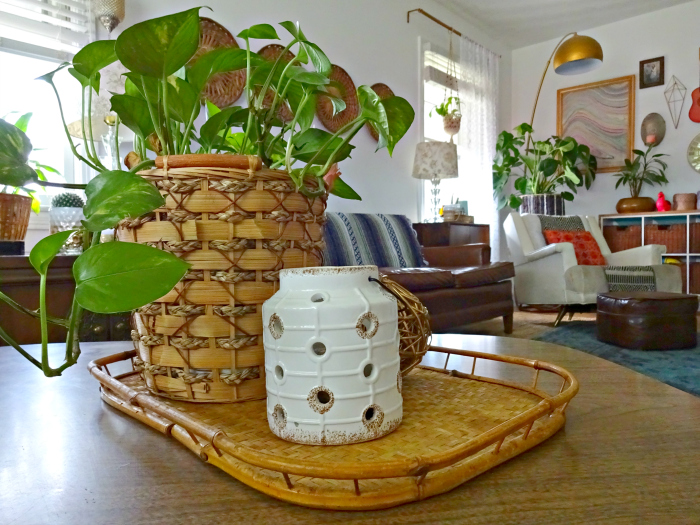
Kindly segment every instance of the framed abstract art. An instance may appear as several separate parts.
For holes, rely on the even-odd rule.
[[[635,75],[622,77],[558,90],[557,123],[557,134],[562,137],[571,136],[579,142],[588,146],[598,162],[598,172],[614,172],[623,168],[625,159],[631,158],[633,153],[635,126],[634,122],[635,108]]]

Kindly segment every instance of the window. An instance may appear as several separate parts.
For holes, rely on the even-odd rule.
[[[450,138],[443,128],[443,118],[434,112],[434,108],[443,102],[445,98],[445,91],[450,97],[450,88],[453,92],[453,96],[458,96],[458,80],[447,72],[452,68],[448,67],[448,52],[430,43],[424,43],[422,47],[422,102],[423,140],[448,142]],[[442,180],[439,186],[441,204],[447,204],[458,199],[465,200],[465,182],[460,178]],[[421,220],[432,219],[431,189],[433,184],[429,181],[423,181],[423,188],[420,213]],[[454,136],[454,141],[458,146],[459,153],[459,134]],[[456,63],[457,75],[460,76],[460,65]],[[457,55],[454,60],[459,60]]]

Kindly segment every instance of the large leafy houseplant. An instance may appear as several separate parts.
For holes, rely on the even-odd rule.
[[[504,131],[499,135],[496,147],[496,153],[493,163],[493,179],[494,197],[500,210],[506,206],[516,209],[522,204],[522,196],[560,193],[563,199],[572,201],[578,188],[584,187],[588,190],[595,178],[598,163],[587,146],[580,144],[573,138],[552,136],[546,140],[533,142],[532,147],[529,146],[533,129],[529,124],[524,123],[514,129],[514,133]],[[513,186],[517,193],[507,195],[507,185],[512,175],[516,177]]]
[[[358,87],[359,116],[333,134],[312,127],[316,97],[328,96],[338,112],[345,106],[327,91],[331,63],[318,46],[307,39],[299,26],[289,21],[279,24],[292,36],[280,58],[293,48],[297,56],[289,61],[267,62],[250,50],[251,39],[279,39],[276,30],[268,24],[256,25],[238,34],[246,43],[246,49],[216,49],[201,56],[194,64],[188,65],[199,45],[199,7],[143,22],[125,30],[116,41],[97,41],[87,45],[69,62],[42,77],[55,91],[69,144],[75,156],[99,173],[87,186],[43,182],[35,170],[21,165],[30,140],[23,134],[0,127],[0,161],[12,160],[0,167],[19,169],[25,183],[85,189],[87,200],[84,210],[85,250],[72,267],[77,289],[68,319],[51,318],[46,310],[46,278],[48,267],[71,232],[59,232],[40,241],[30,254],[30,261],[40,276],[40,309],[30,311],[0,292],[0,299],[12,307],[40,320],[42,328],[41,360],[31,356],[0,327],[0,336],[48,376],[55,376],[76,362],[80,353],[78,335],[84,309],[99,313],[131,311],[164,296],[185,275],[189,265],[174,255],[148,246],[123,242],[100,243],[100,231],[114,227],[123,219],[140,217],[164,205],[165,200],[155,187],[135,173],[155,164],[148,156],[149,149],[160,155],[220,152],[259,156],[268,168],[285,168],[298,191],[312,197],[329,191],[344,198],[360,198],[348,185],[336,177],[332,188],[326,188],[323,178],[336,163],[348,157],[353,149],[349,142],[367,122],[372,124],[379,134],[378,149],[386,147],[390,153],[413,122],[414,112],[406,100],[395,96],[382,101],[367,85]],[[124,93],[111,96],[112,108],[121,122],[135,132],[135,151],[129,154],[131,171],[109,171],[101,162],[94,147],[91,114],[93,93],[100,93],[100,70],[119,60],[128,70]],[[209,105],[209,118],[197,129],[195,123],[201,111],[201,98],[204,87],[212,75],[244,69],[246,73],[247,106],[220,109]],[[82,85],[82,133],[87,138],[84,153],[80,153],[68,131],[53,77],[64,68]],[[47,347],[49,322],[68,328],[64,363],[56,368],[50,367]],[[277,117],[280,105],[287,104],[295,116],[289,123],[283,122]],[[0,184],[18,175],[11,169],[0,170]],[[272,103],[266,103],[265,97],[272,92]]]

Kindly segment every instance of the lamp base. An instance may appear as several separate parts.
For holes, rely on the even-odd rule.
[[[441,179],[435,178],[430,180],[432,185],[431,191],[432,215],[433,213],[432,222],[435,223],[440,222],[440,216],[439,212],[440,208],[440,198],[439,200],[440,190],[439,185]]]

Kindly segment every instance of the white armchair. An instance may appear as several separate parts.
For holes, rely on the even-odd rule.
[[[518,304],[539,305],[562,305],[557,325],[567,310],[567,305],[582,305],[596,303],[598,293],[609,291],[603,267],[599,266],[578,266],[572,243],[546,244],[538,216],[513,212],[505,219],[504,226],[507,242],[515,268],[515,299]],[[679,268],[673,265],[663,265],[661,256],[667,251],[664,245],[649,245],[614,253],[611,252],[598,225],[596,216],[581,216],[584,227],[595,239],[608,265],[616,266],[654,265],[658,291],[681,293],[682,284]]]

